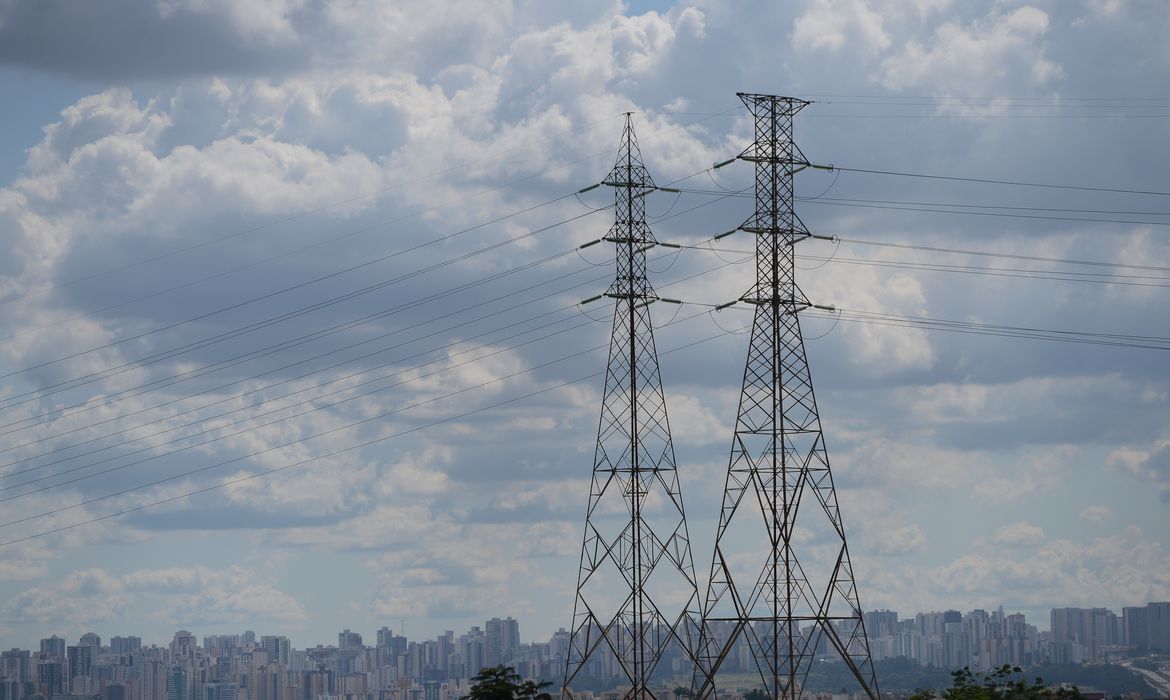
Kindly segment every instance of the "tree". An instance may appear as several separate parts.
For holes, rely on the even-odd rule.
[[[551,695],[543,690],[551,683],[545,682],[524,681],[512,667],[501,665],[493,667],[485,667],[471,679],[472,684],[465,700],[552,700]]]
[[[972,672],[968,666],[952,673],[952,686],[940,693],[933,690],[921,691],[912,696],[910,700],[932,700],[937,697],[946,700],[1080,700],[1082,696],[1077,687],[1048,687],[1039,676],[1030,684],[1022,674],[1024,670],[1019,667],[1006,664],[985,673]]]
[[[543,690],[552,683],[545,681],[538,683],[531,680],[526,680],[520,687],[516,695],[517,698],[522,698],[526,700],[552,700],[552,696]]]
[[[744,700],[771,700],[771,698],[764,690],[756,688],[747,691],[744,695]]]

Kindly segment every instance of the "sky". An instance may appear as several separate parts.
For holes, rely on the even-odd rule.
[[[843,310],[802,319],[812,374],[863,608],[901,611],[994,608],[1023,612],[1045,629],[1050,607],[1131,605],[1170,598],[1170,93],[1170,6],[1159,0],[672,2],[598,3],[329,0],[119,0],[103,3],[0,1],[0,376],[0,646],[31,647],[42,637],[134,634],[163,643],[176,632],[287,634],[298,647],[388,626],[417,640],[511,614],[528,642],[570,625],[611,314],[604,301],[578,305],[609,286],[613,255],[601,245],[574,251],[613,223],[608,190],[576,194],[612,168],[627,111],[654,182],[684,189],[646,201],[656,237],[697,247],[650,257],[651,283],[683,307],[654,306],[657,342],[700,587],[705,585],[746,350],[748,313],[704,307],[736,299],[751,286],[750,237],[743,233],[700,245],[750,215],[748,164],[711,168],[747,147],[752,129],[736,91],[791,95],[814,101],[796,117],[795,136],[809,160],[849,170],[810,169],[796,176],[797,211],[810,230],[839,240],[800,243],[798,281],[811,300]],[[1062,332],[1061,343],[981,326],[983,334],[927,328],[909,317]]]

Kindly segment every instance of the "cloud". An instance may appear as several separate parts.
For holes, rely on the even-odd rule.
[[[1027,547],[1034,546],[1044,541],[1045,535],[1043,529],[1031,523],[1021,521],[998,528],[992,536],[995,543],[1009,547]]]
[[[1103,523],[1111,518],[1113,514],[1111,509],[1105,506],[1097,505],[1090,506],[1081,511],[1078,517],[1085,522],[1097,524]]]
[[[881,538],[877,548],[878,553],[885,556],[899,556],[920,553],[926,545],[926,535],[922,527],[917,524],[912,524],[905,527],[889,531]]]
[[[1086,8],[921,1],[895,6],[855,1],[744,5],[716,1],[627,17],[620,5],[492,4],[487,12],[461,2],[167,2],[71,8],[60,2],[3,5],[0,61],[100,83],[31,138],[24,167],[0,188],[0,326],[0,374],[133,336],[132,340],[5,379],[2,396],[34,392],[6,410],[2,461],[3,481],[83,479],[12,501],[14,519],[129,489],[127,493],[8,530],[15,538],[171,498],[167,505],[36,540],[42,548],[9,548],[0,561],[0,587],[14,637],[78,612],[59,599],[94,598],[93,616],[155,625],[261,621],[335,632],[321,589],[353,601],[355,615],[434,615],[453,620],[532,611],[534,638],[572,603],[605,357],[609,322],[591,323],[574,306],[612,281],[611,249],[563,254],[609,230],[610,211],[572,218],[613,201],[607,189],[570,197],[612,168],[623,113],[630,110],[654,181],[723,193],[753,184],[750,165],[702,171],[740,151],[753,132],[732,91],[841,93],[801,112],[796,136],[813,160],[925,173],[1064,182],[1092,161],[1095,183],[1164,182],[1165,147],[1141,119],[1023,119],[1026,110],[998,104],[1000,119],[945,119],[990,114],[949,98],[1010,94],[1063,105],[1056,95],[1136,94],[1163,76],[1164,32],[1133,33],[1127,6],[1073,27]],[[1109,465],[1133,477],[1108,483],[1133,512],[1083,511],[1099,534],[1156,516],[1169,385],[1161,353],[809,318],[801,319],[862,597],[911,611],[920,606],[1107,604],[1163,594],[1164,533],[1088,538],[1076,516]],[[808,169],[797,176],[798,211],[812,230],[849,239],[1031,256],[1013,260],[853,243],[802,242],[797,278],[811,300],[866,312],[1132,334],[1166,323],[1158,288],[1038,279],[1042,258],[1168,266],[1170,248],[1154,227],[861,208],[833,200],[944,201],[1013,206],[1118,209],[1113,198]],[[714,535],[748,338],[721,334],[705,315],[656,331],[691,531],[696,544]],[[709,250],[688,248],[651,261],[652,281],[667,296],[714,304],[743,295],[755,273],[750,262],[726,265]],[[652,229],[662,241],[696,242],[743,221],[752,199],[688,193],[647,196]],[[330,562],[278,581],[255,571],[254,552],[228,554],[226,537],[291,562]],[[167,537],[190,543],[193,566],[151,568],[127,542],[161,546]],[[380,442],[186,499],[185,494],[373,440]],[[101,568],[65,582],[78,552],[101,552]],[[797,530],[811,564],[824,559],[813,531]],[[746,324],[751,314],[733,308],[715,318],[728,328]],[[102,372],[74,391],[36,392]],[[926,262],[956,266],[947,273],[907,268]],[[905,95],[942,96],[905,110]],[[333,571],[357,571],[337,594]],[[480,390],[441,395],[524,371]],[[195,345],[149,365],[137,359]],[[725,239],[728,247],[751,249],[748,235]]]
[[[885,58],[881,64],[877,79],[887,88],[896,91],[927,88],[945,95],[961,84],[965,93],[982,95],[999,94],[994,91],[988,92],[987,87],[1009,80],[1020,80],[1025,85],[1043,85],[1062,75],[1060,67],[1046,57],[1044,38],[1049,29],[1049,16],[1037,7],[1024,5],[1005,13],[996,11],[965,26],[956,21],[948,21],[935,28],[928,42],[924,43],[914,40],[907,41],[898,52]]]
[[[862,53],[873,53],[886,49],[892,41],[884,28],[882,15],[873,9],[866,0],[815,0],[807,10],[794,21],[792,39],[796,50],[814,51],[825,50],[832,52],[839,51],[848,42],[857,42]]]
[[[1149,483],[1161,488],[1160,496],[1164,503],[1170,503],[1170,440],[1159,440],[1148,450],[1142,450],[1125,447],[1118,448],[1109,455],[1108,461],[1111,466],[1141,482]]]
[[[297,599],[265,582],[258,582],[254,573],[240,567],[217,570],[201,566],[142,569],[120,575],[98,567],[70,572],[57,584],[28,589],[9,599],[0,609],[0,619],[12,622],[48,625],[106,623],[122,619],[132,607],[140,613],[150,608],[172,625],[211,624],[253,624],[258,621],[301,621],[308,615]]]
[[[0,62],[25,66],[84,79],[111,80],[233,73],[254,70],[285,72],[304,63],[304,53],[298,51],[298,2],[271,0],[241,4],[214,0],[165,0],[150,3],[127,0],[80,6],[65,0],[49,0],[40,4],[6,3],[0,7]]]

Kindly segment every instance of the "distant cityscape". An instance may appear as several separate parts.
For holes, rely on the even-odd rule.
[[[339,633],[337,643],[295,650],[286,636],[246,633],[198,637],[183,629],[165,646],[143,644],[139,636],[115,636],[107,640],[90,631],[73,643],[56,635],[40,640],[38,650],[11,649],[0,656],[0,700],[455,700],[467,694],[471,677],[483,668],[506,664],[526,678],[561,681],[570,644],[570,632],[560,628],[547,642],[521,643],[519,620],[495,617],[457,636],[450,630],[432,639],[413,641],[383,626],[371,641],[346,628]],[[1170,653],[1170,602],[1154,602],[1122,609],[1120,614],[1104,608],[1053,608],[1048,631],[1040,631],[1019,613],[1005,614],[1003,609],[919,613],[907,618],[886,609],[863,614],[874,661],[902,658],[934,668],[986,670],[1006,664],[1028,667],[1043,664],[1098,663],[1144,653]],[[601,650],[590,660],[589,676],[596,687],[582,689],[581,697],[591,697],[619,684],[619,667],[609,650]],[[677,648],[662,661],[663,685],[689,682],[693,668]],[[734,648],[720,672],[748,672],[751,660],[748,648]]]

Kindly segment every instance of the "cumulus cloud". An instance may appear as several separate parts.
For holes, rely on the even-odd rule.
[[[799,50],[819,50],[838,51],[848,42],[856,42],[864,53],[873,53],[887,48],[891,41],[883,26],[883,17],[865,0],[815,0],[807,10],[794,21],[792,38],[793,44]]]
[[[237,566],[218,571],[202,566],[142,569],[120,575],[98,567],[70,572],[57,584],[28,589],[9,599],[0,609],[0,617],[11,622],[90,624],[111,622],[123,618],[131,606],[140,606],[147,602],[143,595],[158,595],[162,601],[159,610],[171,624],[179,625],[196,623],[239,624],[278,620],[285,622],[303,620],[307,613],[296,599],[267,583],[258,583],[254,573]]]
[[[817,161],[1066,182],[1087,158],[1096,178],[1160,180],[1163,142],[1097,119],[1090,139],[1077,121],[964,121],[959,128],[939,115],[980,116],[946,103],[946,96],[1096,94],[1072,62],[1084,32],[1062,8],[920,0],[896,8],[857,0],[816,0],[797,7],[712,2],[631,16],[618,4],[493,4],[483,13],[462,3],[169,0],[78,8],[42,2],[0,8],[0,57],[6,64],[101,82],[92,93],[62,108],[30,146],[23,168],[0,189],[0,346],[3,373],[137,335],[131,341],[13,376],[0,389],[4,397],[34,391],[4,419],[26,425],[4,443],[4,486],[11,478],[85,478],[14,502],[12,519],[71,509],[11,529],[12,538],[171,499],[102,528],[76,528],[43,538],[40,550],[8,548],[0,561],[5,610],[18,632],[88,614],[96,622],[138,615],[129,602],[145,596],[161,613],[154,624],[331,624],[313,601],[326,573],[271,580],[222,550],[224,530],[281,558],[361,571],[347,589],[355,614],[467,617],[534,611],[554,621],[572,596],[602,380],[609,315],[596,325],[575,310],[613,278],[609,251],[582,258],[565,252],[602,235],[612,223],[609,211],[592,214],[570,195],[610,170],[623,112],[631,111],[652,176],[719,195],[646,198],[655,234],[663,241],[699,241],[742,222],[751,198],[720,197],[752,183],[745,164],[703,173],[743,149],[752,125],[737,110],[733,89],[941,95],[911,124],[815,103],[797,118],[801,146]],[[846,321],[802,320],[863,599],[913,608],[1023,602],[1110,605],[1115,596],[1165,595],[1162,534],[1054,540],[1052,533],[1076,531],[1078,485],[1100,476],[1101,457],[1132,478],[1117,487],[1140,514],[1161,506],[1147,492],[1165,485],[1162,455],[1168,385],[1159,355]],[[1157,288],[942,273],[913,268],[941,253],[801,243],[802,289],[816,301],[874,313],[1139,333],[1166,315]],[[803,171],[797,206],[811,229],[852,238],[1031,256],[1170,266],[1170,249],[1152,227],[1119,226],[1103,251],[1100,225],[861,208],[859,200],[976,200],[972,191],[858,175]],[[705,315],[657,333],[684,491],[696,543],[713,532],[735,415],[747,337],[722,335]],[[709,304],[737,298],[755,273],[745,255],[693,249],[651,263],[654,283],[666,295]],[[146,568],[130,555],[127,564],[69,572],[70,553],[177,537],[196,555],[214,549],[224,567]],[[986,203],[1090,207],[1008,190],[979,190]],[[1103,6],[1093,19],[1114,32],[1130,10]],[[1130,516],[1092,506],[1080,518],[1103,526]],[[102,373],[76,390],[43,395],[36,391]],[[150,364],[135,360],[194,343],[200,347]],[[977,269],[987,258],[949,254],[942,262]],[[818,563],[817,533],[804,526],[796,532]],[[612,202],[606,189],[580,196],[592,209]],[[716,316],[729,329],[750,319],[742,310]],[[972,543],[970,522],[993,523]],[[1134,50],[1164,51],[1160,35]],[[88,613],[69,607],[71,597],[92,603]]]
[[[1142,482],[1149,483],[1161,488],[1161,497],[1163,502],[1170,503],[1170,440],[1160,440],[1147,450],[1143,450],[1123,447],[1113,451],[1109,456],[1109,465]]]
[[[244,4],[196,0],[169,0],[147,3],[127,0],[80,7],[70,2],[51,1],[37,4],[5,3],[0,9],[0,61],[87,79],[110,80],[138,77],[153,78],[257,70],[285,71],[304,62],[304,54],[298,51],[297,14],[301,3],[276,0]]]
[[[878,554],[889,556],[899,556],[921,552],[926,544],[926,534],[919,524],[913,524],[908,526],[886,532],[881,537],[877,549]]]
[[[890,90],[899,90],[928,88],[945,95],[961,84],[965,93],[988,95],[987,88],[1010,79],[1022,79],[1025,85],[1042,85],[1061,75],[1061,68],[1046,56],[1044,38],[1049,28],[1049,16],[1037,7],[1025,5],[1006,12],[996,11],[967,25],[951,20],[938,25],[927,42],[909,41],[897,52],[882,61],[877,79]]]
[[[1090,506],[1081,511],[1078,517],[1083,521],[1098,524],[1102,523],[1110,519],[1113,514],[1111,509],[1105,506],[1097,505]]]
[[[994,533],[993,540],[998,544],[1010,547],[1028,547],[1041,543],[1045,537],[1043,529],[1031,523],[1024,521],[1015,523],[998,528]]]

